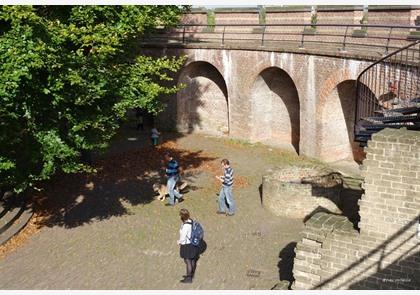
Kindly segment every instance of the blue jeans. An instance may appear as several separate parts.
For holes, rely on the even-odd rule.
[[[170,198],[169,199],[169,204],[174,205],[175,203],[175,197],[179,199],[180,198],[182,198],[182,196],[179,192],[175,190],[175,186],[179,179],[179,177],[177,174],[176,176],[172,176],[168,178],[167,183],[167,187]]]
[[[232,186],[222,186],[219,196],[219,211],[224,212],[226,212],[226,202],[228,206],[228,213],[230,214],[234,214],[236,210],[236,207],[235,202],[233,198],[232,191]]]

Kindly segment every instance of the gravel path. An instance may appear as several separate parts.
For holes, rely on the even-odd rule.
[[[21,247],[0,261],[0,286],[4,289],[270,289],[281,279],[290,279],[290,263],[293,245],[299,238],[299,232],[304,227],[300,220],[277,217],[262,207],[259,189],[262,175],[267,168],[295,162],[304,163],[308,161],[280,151],[262,146],[197,135],[190,135],[176,139],[180,148],[196,151],[204,150],[215,157],[230,159],[236,175],[241,175],[249,181],[249,186],[233,189],[238,208],[237,215],[230,217],[217,215],[217,188],[210,173],[202,172],[188,179],[195,189],[187,193],[185,202],[174,207],[166,207],[159,201],[144,202],[132,200],[141,195],[136,184],[128,181],[124,185],[108,184],[106,193],[97,187],[88,196],[95,201],[81,200],[86,204],[70,216],[74,220],[80,217],[83,222],[75,223],[71,226],[58,222],[45,227]],[[185,271],[185,266],[179,255],[179,249],[176,243],[180,222],[177,210],[182,207],[187,208],[204,226],[207,249],[199,260],[194,284],[185,285],[178,283]],[[118,137],[108,154],[127,153],[134,149],[140,149],[148,142],[146,133],[138,136],[132,129]],[[109,202],[101,202],[101,198],[112,198],[122,210],[114,214],[92,216],[91,212],[101,212],[109,207]]]

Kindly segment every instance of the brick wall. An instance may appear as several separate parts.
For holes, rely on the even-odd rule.
[[[306,222],[301,241],[297,244],[293,271],[295,279],[292,289],[420,289],[420,238],[417,232],[420,215],[420,134],[414,131],[386,129],[374,135],[367,150],[367,158],[364,162],[365,194],[359,201],[360,211],[359,233],[344,216],[337,216],[325,213],[318,213]]]
[[[226,84],[223,78],[216,68],[209,63],[201,62],[197,62],[189,65],[182,70],[178,83],[186,86],[177,93],[177,109],[178,119],[176,125],[178,131],[183,132],[195,132],[216,135],[223,135],[228,134],[228,108]]]
[[[259,15],[257,10],[249,12],[215,12],[215,18],[216,24],[258,24],[259,22]]]
[[[420,10],[418,6],[385,6],[379,7],[369,6],[368,17],[369,24],[415,25],[415,20],[420,14]],[[351,23],[358,24],[362,17],[362,6],[335,6],[325,7],[319,6],[317,13],[318,23]],[[266,7],[266,23],[309,23],[311,19],[311,6],[301,6],[296,8],[284,7]],[[253,23],[258,24],[259,17],[259,13],[258,9],[215,9],[216,23]],[[207,24],[207,10],[194,10],[191,12],[183,15],[182,22]]]
[[[207,90],[217,94],[217,100],[224,109],[218,108],[217,115],[226,114],[226,105],[228,119],[229,135],[233,138],[248,140],[252,140],[252,132],[258,132],[253,126],[262,112],[257,104],[271,101],[276,108],[264,108],[268,114],[264,115],[265,120],[264,125],[270,127],[270,137],[266,139],[266,143],[274,146],[291,147],[300,154],[315,157],[320,157],[321,146],[319,144],[322,133],[323,118],[322,114],[331,110],[332,100],[339,100],[339,96],[335,95],[337,86],[344,81],[354,81],[359,73],[371,63],[370,61],[334,57],[316,56],[307,54],[267,51],[237,50],[190,48],[158,48],[152,47],[141,50],[145,55],[160,56],[164,55],[173,56],[187,55],[187,60],[185,66],[174,78],[175,83],[183,83],[185,77],[192,75],[190,64],[197,63],[197,71],[203,75],[209,72],[208,66],[214,70],[212,76],[207,75],[207,81],[211,84],[201,83],[205,81],[198,77],[192,81],[194,85],[199,87],[201,95]],[[191,90],[180,94],[162,98],[167,104],[165,111],[158,116],[157,123],[161,129],[173,130],[182,116],[178,102],[198,93]],[[286,130],[275,117],[276,112],[282,103],[286,106],[289,121]],[[336,121],[334,132],[348,133],[347,123]],[[352,157],[352,151],[347,145],[341,145],[347,149],[339,153],[343,158]],[[265,74],[270,72],[272,68],[276,69],[274,78],[264,80]],[[329,140],[330,145],[340,145],[338,136]],[[279,139],[279,129],[284,134],[290,134],[289,138]],[[331,155],[329,159],[327,154],[325,160],[338,160],[337,155]],[[279,81],[288,88],[278,90]],[[226,96],[223,89],[222,84],[226,84]],[[202,123],[203,129],[211,127]],[[210,103],[212,95],[205,100]],[[196,106],[191,105],[190,114]],[[346,120],[344,115],[337,119]],[[227,103],[221,104],[227,96]],[[344,114],[345,110],[336,109]],[[256,82],[262,79],[264,83]]]
[[[251,39],[260,40],[261,36],[254,34],[260,32],[258,9],[216,9],[215,14],[216,24],[255,24],[255,27],[226,27],[226,39],[230,38],[241,39]],[[415,25],[420,13],[418,6],[401,6],[397,7],[389,6],[382,6],[380,7],[369,7],[368,18],[368,24],[409,25]],[[328,7],[318,7],[317,16],[318,24],[332,24],[336,23],[345,24],[360,24],[363,15],[362,6],[332,6]],[[298,7],[267,7],[266,12],[266,24],[309,24],[311,20],[311,11],[310,6],[302,6]],[[389,34],[389,29],[377,28],[368,28],[368,35],[375,38],[368,38],[352,37],[353,30],[359,30],[360,27],[348,28],[346,42],[360,45],[358,46],[380,45],[385,46],[387,43],[387,38]],[[265,31],[267,39],[274,41],[290,41],[299,42],[301,38],[301,34],[303,30],[303,26],[279,26],[277,27],[267,27]],[[316,30],[318,35],[314,36],[310,35],[305,36],[305,40],[314,42],[325,41],[333,42],[339,45],[343,42],[343,36],[346,31],[346,27],[322,27],[318,26]],[[206,15],[206,11],[195,11],[183,16],[183,23],[203,24],[207,24]],[[392,40],[389,45],[396,48],[409,44],[405,38],[408,34],[407,29],[399,29],[393,28],[391,37],[402,38],[403,40]],[[202,38],[207,38],[214,37],[220,39],[224,28],[216,26],[215,31],[218,35],[201,34],[197,33],[193,37]]]
[[[186,14],[183,15],[180,22],[182,23],[191,24],[202,24],[206,25],[207,23],[207,15],[206,11],[201,11],[203,12],[198,12]]]
[[[254,82],[252,93],[251,118],[250,140],[268,144],[275,142],[279,146],[289,150],[298,152],[299,148],[299,128],[300,116],[299,97],[292,79],[283,71],[277,68],[268,68],[261,73]]]
[[[342,180],[338,174],[331,173],[331,171],[326,171],[315,168],[292,167],[279,170],[268,170],[263,177],[262,186],[263,195],[262,196],[262,202],[264,206],[276,215],[281,216],[285,216],[304,219],[318,211],[327,211],[337,213],[341,213],[340,207],[341,205],[340,194],[343,187]]]

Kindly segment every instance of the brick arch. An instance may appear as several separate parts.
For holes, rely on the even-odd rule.
[[[333,161],[347,159],[351,159],[357,162],[362,162],[364,156],[363,151],[354,140],[353,130],[355,124],[354,119],[356,108],[356,81],[354,76],[348,71],[340,71],[341,75],[337,72],[332,74],[324,83],[321,89],[316,113],[317,131],[317,147],[320,158],[327,161]]]
[[[349,70],[345,69],[343,70],[339,70],[334,72],[327,78],[323,84],[321,89],[320,90],[319,98],[317,106],[318,110],[319,109],[323,108],[326,101],[328,97],[331,93],[337,86],[339,84],[347,80],[356,80],[357,77],[354,77]],[[320,113],[317,109],[317,115]],[[319,118],[317,116],[317,122]]]
[[[294,75],[285,69],[281,67],[280,66],[280,65],[273,65],[271,64],[272,63],[265,60],[262,62],[257,64],[254,69],[255,69],[249,77],[249,81],[255,81],[260,74],[265,70],[272,67],[275,67],[286,73],[290,78],[295,86],[299,94],[298,87],[298,85],[296,77],[294,77]]]
[[[213,62],[215,61],[215,58],[203,59],[202,58],[198,59],[194,59],[194,54],[193,56],[189,56],[189,57],[186,62],[183,66],[181,72],[182,75],[182,71],[190,65],[194,63],[205,63],[209,64],[213,67],[219,72],[222,77],[223,75],[223,70],[217,62]],[[223,78],[226,80],[224,76]]]
[[[255,77],[250,88],[251,108],[251,125],[250,136],[252,141],[262,142],[287,148],[295,151],[299,154],[300,130],[300,102],[296,86],[288,73],[279,67],[275,66],[270,66],[262,69]]]
[[[226,82],[220,71],[210,62],[198,60],[200,61],[191,61],[184,66],[178,78],[177,85],[184,84],[185,88],[181,89],[177,94],[177,129],[182,132],[186,132],[190,133],[194,132],[217,135],[225,135],[229,133],[229,109],[228,92]]]

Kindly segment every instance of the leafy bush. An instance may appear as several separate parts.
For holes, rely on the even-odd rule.
[[[172,79],[171,74],[179,69],[183,62],[183,58],[154,58],[138,55],[138,48],[142,35],[156,27],[167,27],[177,24],[184,7],[172,6],[0,6],[0,190],[13,189],[20,191],[40,180],[47,179],[57,171],[72,173],[91,169],[80,160],[81,152],[105,148],[124,117],[127,109],[140,107],[156,114],[164,109],[158,96],[174,93],[179,89],[175,86],[167,86]]]

